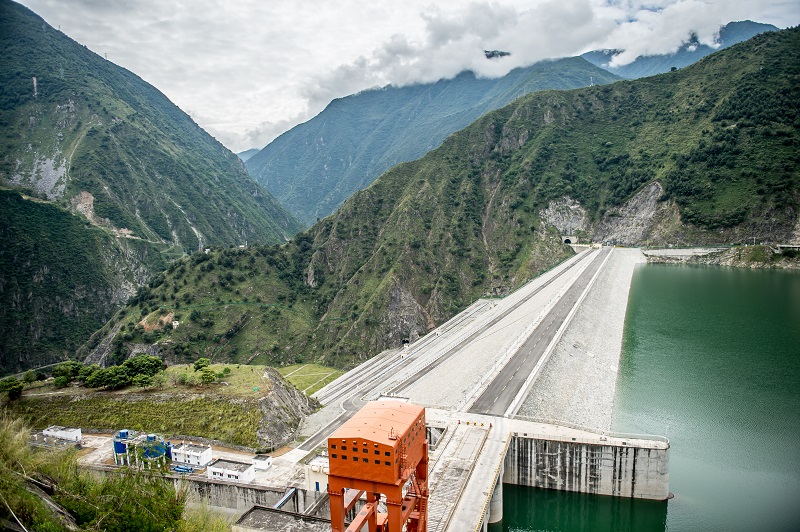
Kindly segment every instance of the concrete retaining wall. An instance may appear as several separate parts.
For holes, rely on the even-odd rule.
[[[284,490],[270,489],[262,486],[238,484],[194,478],[188,479],[175,479],[176,487],[182,482],[189,502],[196,503],[204,502],[210,506],[232,513],[240,514],[248,510],[255,505],[270,507],[274,506],[284,495]],[[287,502],[283,509],[289,511],[302,512],[316,501],[315,494],[307,494],[305,490],[297,489],[296,498]]]
[[[512,436],[504,462],[504,483],[534,487],[615,496],[663,500],[669,497],[668,448],[638,448],[634,446],[561,441]]]

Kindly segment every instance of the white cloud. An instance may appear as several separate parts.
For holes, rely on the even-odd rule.
[[[575,55],[591,49],[606,48],[626,50],[614,59],[617,64],[632,61],[636,56],[673,52],[695,32],[703,43],[712,44],[719,27],[729,21],[751,19],[784,27],[800,23],[800,3],[794,0],[511,0],[473,2],[416,0],[380,3],[373,0],[340,0],[333,2],[307,0],[21,0],[23,4],[79,42],[151,82],[218,139],[235,151],[263,146],[285,130],[316,115],[331,99],[376,86],[434,81],[470,69],[483,76],[500,76],[513,68],[547,58]],[[485,49],[507,50],[513,55],[489,62],[482,54]]]

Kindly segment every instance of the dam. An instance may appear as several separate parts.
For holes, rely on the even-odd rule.
[[[302,422],[298,439],[291,450],[273,458],[272,467],[245,486],[186,475],[180,479],[196,484],[189,497],[241,517],[234,530],[245,531],[268,530],[277,524],[276,504],[298,518],[330,519],[330,507],[326,483],[330,460],[326,439],[370,401],[403,401],[424,407],[429,445],[427,531],[479,531],[502,519],[503,484],[624,497],[660,500],[669,498],[669,442],[665,437],[616,433],[610,430],[626,303],[633,267],[646,260],[638,249],[586,248],[504,298],[480,300],[412,344],[398,350],[387,351],[361,364],[314,394],[325,407]]]
[[[669,442],[665,437],[613,433],[610,426],[629,283],[635,265],[646,261],[639,250],[607,248],[582,248],[579,253],[501,300],[480,300],[415,343],[400,350],[386,352],[358,366],[314,395],[326,407],[306,420],[300,431],[303,441],[284,458],[291,461],[319,451],[330,434],[369,401],[392,398],[426,407],[430,442],[430,495],[428,531],[482,530],[502,518],[502,484],[510,484],[615,496],[663,500],[669,497]]]

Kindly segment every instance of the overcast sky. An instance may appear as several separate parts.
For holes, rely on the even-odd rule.
[[[484,76],[501,76],[511,69],[544,59],[577,55],[588,50],[609,48],[625,50],[615,61],[628,63],[638,56],[673,52],[695,31],[703,43],[712,44],[719,27],[729,22],[748,19],[784,28],[800,24],[799,0],[505,0],[486,2],[412,0],[21,0],[23,4],[80,43],[153,84],[233,152],[262,147],[284,131],[318,114],[332,99],[377,86],[430,82],[470,69]],[[483,50],[511,51],[511,57],[490,61],[484,57]]]

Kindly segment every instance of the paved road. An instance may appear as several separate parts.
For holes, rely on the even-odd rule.
[[[390,390],[390,393],[396,394],[400,394],[413,383],[439,366],[479,337],[484,334],[494,326],[542,290],[567,272],[573,269],[576,265],[581,264],[586,257],[582,257],[574,262],[540,285],[524,298],[500,313],[488,323],[470,335],[443,355],[397,386]]]
[[[603,248],[575,282],[565,293],[506,365],[473,404],[468,412],[502,416],[506,412],[565,319],[612,248]]]

